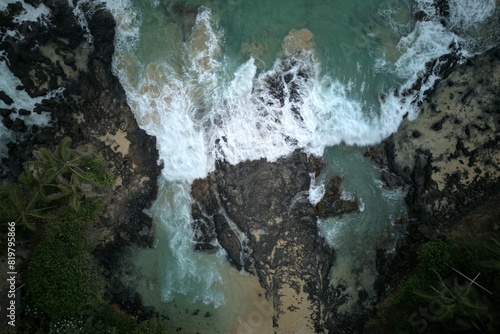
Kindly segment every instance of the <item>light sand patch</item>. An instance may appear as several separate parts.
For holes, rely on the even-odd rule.
[[[257,229],[259,230],[252,230],[251,233],[254,237],[256,242],[259,242],[261,237],[262,236],[267,234],[267,232],[266,231],[262,229]]]
[[[430,150],[433,162],[432,179],[436,184],[439,191],[444,190],[447,178],[456,172],[460,172],[460,183],[467,187],[475,179],[484,177],[488,175],[498,177],[499,173],[496,167],[500,165],[500,156],[499,152],[481,148],[483,144],[494,140],[498,126],[493,115],[488,112],[488,101],[494,100],[493,96],[496,88],[500,86],[500,65],[492,68],[488,66],[484,69],[485,73],[480,74],[471,70],[454,72],[447,80],[440,83],[430,101],[425,101],[421,108],[421,114],[415,122],[404,122],[401,130],[394,136],[404,138],[394,141],[398,144],[397,152],[401,152],[396,158],[397,165],[413,169],[417,150]],[[475,151],[475,160],[471,161],[466,151],[471,152]],[[441,123],[442,128],[436,128],[436,123]],[[479,80],[480,75],[488,78]],[[482,163],[490,159],[490,163]],[[464,149],[459,149],[460,144]]]
[[[315,333],[314,328],[314,324],[312,318],[315,312],[314,307],[308,299],[308,294],[304,292],[305,281],[300,281],[300,291],[296,292],[293,288],[286,284],[279,290],[280,300],[281,304],[279,314],[279,328],[278,333]]]
[[[123,180],[121,176],[118,176],[115,180],[115,181],[112,187],[112,190],[115,191],[117,187],[122,186],[123,184]]]
[[[260,284],[257,276],[249,275],[245,275],[234,269],[230,269],[227,279],[233,283],[228,286],[232,289],[228,293],[228,305],[233,305],[236,309],[234,310],[236,314],[234,321],[228,333],[256,334],[267,333],[274,333],[273,326],[273,321],[274,309],[265,296],[265,291]]]
[[[81,124],[85,122],[85,120],[83,112],[78,112],[80,113],[74,113],[72,114],[73,118],[77,121],[78,124]]]
[[[145,176],[143,177],[139,180],[139,186],[143,186],[144,184],[145,183],[151,180],[150,179],[148,176]]]
[[[117,153],[121,153],[124,157],[128,154],[130,145],[130,140],[126,139],[127,133],[121,130],[118,130],[115,135],[113,135],[108,132],[107,134],[98,138],[107,145],[110,146],[113,151]]]
[[[39,48],[41,54],[46,57],[50,59],[53,63],[57,63],[61,67],[65,74],[68,78],[77,79],[78,77],[78,72],[73,70],[71,67],[65,64],[62,56],[57,54],[55,51],[55,45],[44,45]]]

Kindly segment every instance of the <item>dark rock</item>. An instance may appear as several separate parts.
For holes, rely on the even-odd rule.
[[[378,145],[370,147],[367,150],[364,154],[365,157],[368,158],[381,167],[385,166],[388,164],[387,155],[387,148],[385,144],[387,142],[383,142]]]
[[[13,99],[8,96],[5,92],[1,91],[0,92],[0,100],[2,100],[5,104],[10,105],[14,102]]]
[[[382,179],[385,183],[390,189],[396,189],[396,188],[404,186],[404,179],[401,177],[387,170],[382,171]]]
[[[323,159],[319,158],[315,156],[311,155],[309,158],[311,166],[311,168],[314,173],[314,177],[316,178],[320,175],[322,170],[324,169],[326,165]]]
[[[448,115],[446,115],[439,121],[433,124],[431,127],[434,131],[438,131],[442,129],[444,122],[448,119]]]
[[[369,294],[363,289],[362,289],[358,291],[358,296],[360,301],[362,302],[366,301],[367,297],[368,299]]]
[[[13,122],[10,129],[13,131],[18,132],[25,132],[27,128],[24,121],[19,118],[16,118]]]
[[[99,152],[109,164],[114,176],[123,179],[118,193],[111,194],[112,200],[104,210],[104,214],[93,226],[98,230],[105,229],[110,237],[100,241],[94,253],[96,261],[102,267],[109,284],[106,298],[137,319],[144,319],[152,316],[152,310],[142,306],[138,295],[112,278],[123,272],[130,247],[152,247],[154,239],[151,233],[152,221],[144,212],[156,197],[156,182],[161,167],[157,165],[158,156],[155,140],[139,128],[127,104],[125,92],[112,72],[111,64],[114,47],[115,21],[104,5],[92,4],[94,10],[83,9],[88,21],[93,41],[93,50],[78,78],[74,80],[66,76],[60,65],[63,61],[74,69],[74,58],[85,41],[84,33],[66,0],[44,0],[44,4],[52,11],[51,24],[46,26],[30,23],[20,27],[26,38],[22,41],[7,38],[0,43],[6,55],[11,71],[22,83],[15,89],[26,90],[30,96],[44,95],[47,89],[52,89],[62,86],[66,88],[62,94],[41,102],[32,111],[37,113],[52,112],[52,127],[37,129],[32,133],[26,132],[27,126],[22,120],[5,118],[1,121],[13,130],[25,132],[17,144],[8,143],[9,157],[2,161],[3,178],[15,179],[22,170],[22,163],[33,158],[31,152],[41,146],[51,148],[65,135],[72,137],[74,146],[86,145],[93,153]],[[129,154],[124,157],[96,138],[107,133],[116,133],[119,129],[127,132],[127,137],[130,141]],[[13,16],[23,11],[22,2],[7,5],[7,12],[0,13],[0,32],[7,27],[14,28]],[[42,55],[37,47],[44,45],[51,46],[61,58],[53,62]],[[75,115],[83,116],[84,122],[75,121]],[[38,0],[27,0],[38,5]]]
[[[18,132],[25,132],[27,128],[26,129],[26,125],[22,119],[18,118],[17,118],[14,120],[13,120],[9,118],[4,118],[2,121],[3,125],[8,129]]]
[[[74,70],[76,70],[75,59],[74,55],[73,54],[69,54],[65,56],[64,60],[64,64],[68,65],[69,66]]]
[[[316,211],[318,216],[322,218],[331,217],[341,215],[347,213],[353,212],[359,210],[359,206],[357,198],[353,197],[352,199],[348,198],[344,200],[341,195],[340,185],[342,182],[342,178],[339,176],[333,176],[325,187],[325,193],[322,199],[316,206]]]
[[[339,302],[332,295],[328,281],[328,273],[335,257],[333,251],[319,235],[316,220],[316,210],[308,201],[307,194],[314,166],[322,166],[321,162],[312,163],[304,153],[294,152],[291,156],[279,159],[272,164],[263,160],[243,162],[235,166],[222,162],[217,163],[216,170],[207,179],[197,181],[193,184],[192,193],[198,207],[193,207],[193,220],[205,219],[208,224],[213,223],[219,244],[227,251],[230,262],[235,266],[257,274],[276,309],[280,311],[279,293],[285,284],[298,291],[304,289],[314,305],[323,305],[315,316],[319,321],[324,315],[322,310],[330,309],[329,305]],[[300,287],[306,276],[306,285]],[[279,327],[279,320],[275,318],[275,324]]]
[[[444,18],[448,17],[449,15],[449,5],[448,0],[434,0],[434,5],[436,9],[438,15]]]
[[[0,108],[0,115],[5,118],[9,117],[14,111],[15,110],[10,109],[6,109]]]
[[[427,20],[427,14],[423,11],[417,11],[419,12],[415,13],[414,18],[416,21],[423,21]]]
[[[31,113],[31,111],[24,109],[19,109],[18,112],[18,114],[23,116],[30,115]]]
[[[36,139],[41,145],[45,146],[50,143],[53,139],[54,138],[54,134],[49,130],[42,130],[36,137]]]

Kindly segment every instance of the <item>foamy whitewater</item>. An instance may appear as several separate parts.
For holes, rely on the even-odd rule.
[[[150,134],[156,136],[161,159],[164,164],[163,175],[168,180],[191,180],[204,176],[213,169],[215,160],[223,158],[233,164],[243,161],[265,158],[271,162],[299,148],[315,155],[322,155],[325,147],[343,143],[350,145],[367,145],[374,144],[396,131],[404,115],[413,120],[418,114],[416,102],[422,101],[424,91],[433,86],[438,77],[432,74],[413,98],[402,98],[391,93],[396,87],[381,90],[378,94],[386,96],[377,107],[349,97],[350,87],[321,70],[321,64],[313,53],[297,55],[284,53],[282,57],[293,57],[297,64],[283,73],[282,58],[278,58],[272,68],[264,72],[258,72],[255,59],[250,57],[232,73],[224,72],[228,60],[221,50],[225,33],[209,7],[201,7],[188,40],[178,45],[181,61],[172,65],[166,57],[150,64],[141,63],[134,53],[138,43],[143,18],[133,8],[132,3],[124,0],[107,2],[118,22],[116,46],[115,69],[125,87],[130,104],[141,126]],[[460,55],[464,58],[486,49],[492,45],[476,46],[476,49],[468,49],[467,37],[459,34],[489,18],[495,14],[495,1],[450,1],[449,28],[442,27],[431,0],[417,2],[417,9],[426,12],[428,20],[416,23],[411,31],[400,38],[396,46],[399,56],[393,64],[383,58],[376,59],[375,71],[389,71],[401,82],[400,90],[411,86],[425,70],[425,63],[450,52],[450,45],[461,45]],[[266,87],[265,79],[277,73],[293,75],[291,82],[299,86],[300,100],[281,106]],[[307,81],[296,75],[300,71],[307,71],[311,77]],[[399,26],[392,24],[393,34],[399,34]],[[291,85],[284,82],[286,94]]]
[[[339,11],[353,11],[352,16],[323,18],[320,13],[331,11],[328,3],[299,1],[295,7],[286,2],[232,2],[228,6],[215,0],[209,8],[201,1],[195,15],[177,14],[168,1],[110,1],[106,2],[117,21],[116,49],[114,69],[126,91],[129,103],[141,127],[156,138],[161,161],[164,165],[161,184],[164,190],[150,212],[158,225],[157,235],[159,242],[156,251],[139,254],[137,262],[142,272],[162,270],[157,279],[159,288],[144,288],[145,299],[158,308],[172,312],[184,302],[219,307],[220,318],[209,328],[191,324],[189,319],[180,322],[194,330],[215,331],[213,327],[228,328],[221,324],[234,321],[235,313],[227,304],[232,283],[228,282],[223,249],[214,255],[195,252],[191,241],[189,191],[192,180],[205,177],[213,169],[218,158],[233,163],[263,158],[273,161],[298,149],[325,158],[329,169],[318,180],[312,177],[309,199],[313,204],[322,199],[326,179],[336,172],[344,176],[343,193],[346,197],[358,196],[362,209],[360,213],[317,222],[321,233],[336,251],[337,259],[330,282],[347,282],[352,296],[356,296],[359,288],[371,293],[373,280],[376,276],[375,249],[384,247],[390,251],[399,232],[392,222],[405,214],[404,192],[384,190],[379,180],[379,171],[362,157],[362,152],[354,147],[377,143],[396,131],[404,116],[412,120],[418,117],[418,104],[438,79],[439,62],[418,91],[407,97],[403,94],[426,70],[426,63],[458,49],[458,56],[464,60],[495,45],[499,41],[498,12],[494,0],[477,0],[450,1],[449,13],[443,25],[432,0],[410,1],[374,1],[370,6],[346,1],[337,4]],[[320,14],[304,19],[293,8],[308,8]],[[414,22],[411,17],[420,10],[425,13],[426,20]],[[278,17],[271,22],[264,20],[269,11]],[[301,35],[296,32],[304,28],[311,29]],[[358,301],[353,297],[346,307]],[[331,33],[321,33],[323,28]]]
[[[376,247],[389,247],[397,232],[391,221],[405,213],[402,191],[387,191],[378,180],[380,171],[363,158],[361,146],[376,144],[397,130],[405,115],[411,120],[418,118],[418,104],[438,79],[439,63],[417,91],[405,96],[405,92],[426,72],[426,63],[449,53],[453,47],[462,61],[497,45],[500,39],[499,12],[496,0],[449,0],[448,14],[443,18],[433,5],[434,0],[376,0],[372,1],[342,0],[335,3],[320,0],[232,1],[190,1],[191,5],[165,0],[107,0],[106,4],[117,22],[113,68],[125,90],[129,104],[141,128],[156,137],[160,160],[164,165],[158,198],[149,212],[156,222],[157,248],[138,253],[136,278],[130,277],[143,295],[144,301],[170,314],[180,314],[189,309],[207,307],[214,316],[194,325],[189,313],[176,321],[193,331],[215,332],[215,326],[226,331],[244,300],[233,299],[241,288],[235,288],[244,276],[231,274],[222,249],[215,254],[195,252],[191,241],[190,186],[194,179],[204,177],[215,168],[216,161],[224,159],[232,164],[263,158],[274,161],[298,149],[325,159],[329,166],[318,180],[311,176],[310,201],[316,203],[321,200],[328,177],[340,173],[344,178],[342,193],[346,197],[357,196],[363,209],[359,213],[317,222],[321,232],[336,251],[338,258],[330,281],[347,281],[353,296],[359,287],[369,292],[376,273],[374,257]],[[4,54],[0,53],[1,89],[15,100],[14,109],[32,109],[41,98],[31,99],[25,92],[14,90],[20,81],[8,70]],[[17,18],[20,24],[27,20],[40,20],[50,25],[50,14],[46,7],[25,5],[26,11]],[[72,5],[80,25],[88,33],[83,4],[91,0],[81,0]],[[49,116],[32,114],[28,124],[48,124]],[[1,141],[7,141],[11,135],[0,123]],[[18,30],[6,33],[23,39]],[[418,21],[413,20],[416,13],[425,19]],[[4,10],[7,2],[1,1],[0,10]]]
[[[4,101],[0,100],[0,108],[9,109],[16,111],[9,116],[13,120],[20,117],[29,128],[34,125],[41,126],[46,126],[50,123],[51,119],[50,113],[44,112],[40,114],[34,113],[27,115],[20,115],[16,113],[21,109],[32,111],[36,105],[44,99],[50,98],[62,93],[62,88],[48,93],[44,96],[37,97],[33,98],[28,95],[26,91],[17,89],[18,86],[22,86],[21,81],[12,73],[8,67],[8,61],[4,50],[0,50],[0,90],[4,92],[14,101],[11,105],[7,105]],[[34,7],[28,4],[22,4],[25,10],[15,17],[14,21],[22,27],[23,22],[38,22],[42,25],[50,24],[50,10],[43,4],[38,7]],[[19,140],[23,134],[15,133],[8,129],[0,122],[0,158],[7,156],[7,149],[6,144],[10,142]],[[13,37],[22,40],[26,37],[19,29],[7,30],[0,38],[4,41],[6,37]],[[14,0],[3,0],[0,4],[0,11],[5,10],[8,4],[14,2]]]

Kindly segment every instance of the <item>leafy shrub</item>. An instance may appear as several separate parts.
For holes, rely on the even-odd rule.
[[[86,329],[88,333],[99,334],[110,333],[123,334],[132,333],[137,326],[136,322],[127,315],[116,306],[110,305],[103,305],[97,309],[92,318],[88,320]]]
[[[98,154],[87,161],[85,163],[82,168],[83,168],[92,180],[92,184],[93,184],[100,188],[112,185],[115,180],[113,174],[106,168],[104,164],[102,155]]]
[[[418,251],[419,263],[416,269],[392,296],[388,298],[377,312],[377,316],[367,323],[370,332],[387,332],[412,331],[410,324],[415,325],[419,319],[425,319],[427,332],[436,333],[456,331],[498,332],[500,311],[489,294],[462,278],[452,268],[468,274],[481,272],[481,283],[493,289],[498,288],[497,280],[500,260],[500,243],[495,241],[486,246],[479,242],[471,243],[463,243],[450,240],[435,240],[422,245]],[[420,314],[421,310],[428,310],[431,304],[435,306],[440,305],[439,314],[433,314],[431,318],[425,318]],[[407,312],[387,322],[387,318],[406,308]],[[412,312],[416,314],[418,318],[411,318]],[[453,278],[445,281],[442,277]]]
[[[153,318],[142,322],[133,333],[134,334],[167,334],[170,332],[169,329],[169,324],[167,320],[166,319],[157,317],[158,318]]]
[[[100,155],[92,156],[87,153],[82,153],[70,148],[71,140],[68,136],[61,140],[58,146],[51,150],[43,148],[33,152],[35,160],[27,162],[24,169],[19,178],[19,184],[7,186],[0,194],[0,213],[4,220],[20,222],[30,229],[35,230],[35,221],[54,219],[48,212],[59,205],[69,204],[74,210],[78,210],[83,200],[102,195],[103,190],[113,184],[114,180],[113,176],[106,168]]]
[[[87,223],[100,212],[99,207],[94,201],[88,201],[82,207],[82,211],[77,214],[69,209],[61,210],[61,219],[47,223],[45,231],[45,239],[34,249],[29,268],[29,290],[36,305],[52,319],[61,319],[87,312],[87,308],[92,308],[99,304],[103,285],[92,262],[89,245],[84,238],[83,230]]]

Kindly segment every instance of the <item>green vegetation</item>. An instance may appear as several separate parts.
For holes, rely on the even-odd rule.
[[[17,321],[17,333],[106,333],[129,334],[167,333],[167,321],[163,319],[152,319],[139,324],[116,306],[109,304],[104,297],[106,282],[92,254],[96,245],[95,240],[88,240],[90,230],[103,211],[110,188],[114,181],[112,174],[108,171],[101,156],[77,151],[71,148],[71,139],[65,137],[53,151],[43,148],[33,153],[36,159],[26,164],[17,184],[10,184],[0,190],[0,211],[2,222],[14,221],[27,228],[16,229],[16,237],[29,232],[28,238],[35,244],[32,250],[28,265],[27,273],[22,273],[22,278],[27,286],[27,292],[23,297],[23,317]]]
[[[140,323],[139,325],[133,332],[133,334],[149,334],[168,333],[168,322],[166,319],[162,318],[153,318]]]
[[[33,153],[36,159],[26,163],[25,168],[19,178],[19,184],[11,185],[2,191],[0,209],[3,222],[14,221],[22,224],[33,231],[37,228],[34,222],[42,220],[50,220],[55,217],[48,212],[62,205],[70,205],[74,210],[78,210],[84,199],[103,195],[103,190],[114,182],[111,172],[107,171],[102,162],[102,157],[79,152],[70,148],[72,140],[66,136],[53,151],[43,147]]]
[[[29,291],[36,305],[52,319],[60,319],[74,315],[83,307],[91,308],[99,304],[104,285],[97,275],[98,271],[92,263],[91,249],[83,234],[87,224],[91,222],[91,218],[98,216],[102,206],[96,201],[88,200],[83,203],[80,212],[76,213],[72,208],[67,208],[58,213],[58,220],[48,222],[45,227],[45,237],[33,251],[29,267]]]
[[[418,266],[394,294],[387,298],[377,311],[377,316],[371,319],[367,325],[367,332],[373,333],[400,332],[414,333],[419,332],[433,333],[473,331],[479,333],[491,333],[500,330],[500,311],[495,294],[499,291],[500,285],[498,279],[500,271],[500,243],[495,240],[484,243],[479,241],[464,242],[452,238],[444,240],[436,240],[423,244],[418,251]],[[457,270],[472,279],[481,272],[477,282],[494,294],[491,294],[480,287],[473,284],[456,271]]]

